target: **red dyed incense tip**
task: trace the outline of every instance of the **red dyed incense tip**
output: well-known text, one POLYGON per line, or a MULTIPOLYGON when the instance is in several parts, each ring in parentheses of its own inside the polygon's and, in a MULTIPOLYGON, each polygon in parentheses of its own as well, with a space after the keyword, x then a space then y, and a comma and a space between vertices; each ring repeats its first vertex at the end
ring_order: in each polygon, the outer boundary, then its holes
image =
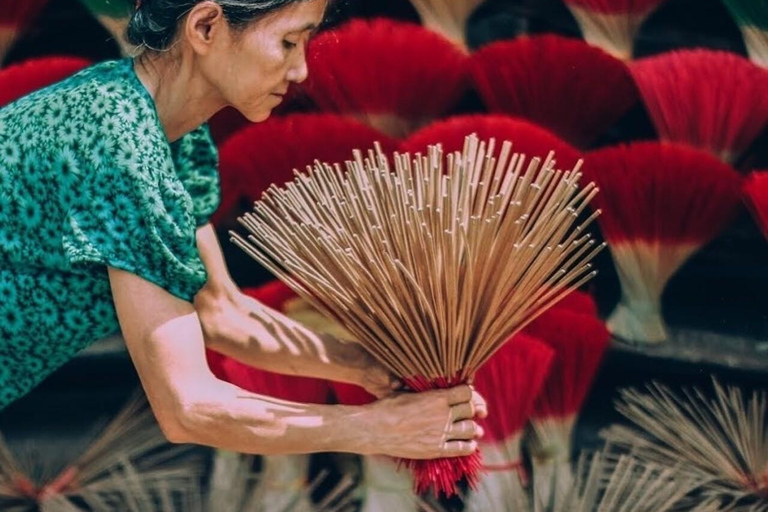
POLYGON ((709 151, 725 162, 734 162, 760 134, 768 122, 768 71, 757 66, 744 57, 728 52, 697 49, 669 52, 636 61, 630 67, 650 115, 662 140, 683 143, 709 151))
POLYGON ((550 130, 570 143, 582 147, 587 147, 621 118, 639 99, 637 88, 625 63, 580 40, 549 35, 492 43, 478 50, 470 59, 471 77, 482 99, 490 111, 523 117, 550 130))
POLYGON ((416 24, 399 22, 386 19, 354 20, 336 29, 322 33, 311 42, 309 53, 309 75, 302 88, 310 99, 322 110, 353 115, 392 136, 404 136, 433 119, 444 116, 458 103, 468 86, 466 67, 467 58, 457 47, 439 35, 416 24), (379 123, 384 118, 397 121, 379 123))
POLYGON ((370 394, 362 387, 344 383, 332 382, 331 386, 339 402, 346 405, 358 406, 368 404, 376 401, 376 397, 370 394))
POLYGON ((596 317, 598 316, 598 308, 593 296, 588 293, 579 291, 574 291, 569 294, 552 306, 554 307, 552 308, 569 310, 570 311, 596 317))
POLYGON ((543 342, 524 333, 520 333, 509 341, 485 364, 478 371, 474 381, 477 390, 488 402, 489 416, 482 422, 486 432, 485 441, 504 441, 523 430, 532 414, 535 401, 548 374, 555 352, 543 342))
POLYGON ((744 194, 746 203, 760 227, 767 240, 768 238, 768 171, 763 171, 759 172, 753 172, 745 182, 744 187, 744 194))
POLYGON ((47 57, 29 60, 0 70, 0 108, 26 95, 67 78, 91 64, 89 60, 81 58, 61 56, 62 57, 47 57))
POLYGON ((594 317, 565 310, 551 309, 529 325, 524 332, 541 340, 554 350, 555 354, 548 377, 541 389, 541 394, 537 400, 534 409, 534 416, 538 418, 549 417, 566 418, 579 412, 587 396, 610 340, 610 334, 602 321, 594 317))
POLYGON ((468 115, 452 117, 446 120, 433 123, 410 136, 403 144, 402 151, 414 154, 418 152, 425 154, 429 145, 441 144, 444 152, 462 151, 466 136, 474 133, 482 140, 495 139, 498 147, 505 141, 511 141, 513 152, 523 153, 530 158, 535 157, 546 158, 549 152, 553 150, 558 169, 572 169, 582 155, 578 150, 549 131, 528 121, 502 115, 468 115))
POLYGON ((595 182, 601 191, 593 200, 592 207, 603 211, 598 220, 602 232, 610 244, 638 241, 653 243, 700 245, 714 238, 734 217, 740 205, 742 180, 737 172, 708 153, 681 145, 643 142, 591 152, 585 158, 584 172, 586 180, 595 182))
POLYGON ((222 146, 220 152, 220 167, 222 202, 213 219, 214 224, 223 224, 241 200, 257 201, 271 185, 281 186, 294 179, 294 169, 304 171, 316 161, 332 163, 350 160, 354 149, 365 151, 373 148, 375 142, 379 142, 385 152, 390 153, 399 149, 399 142, 355 120, 331 114, 296 114, 272 119, 265 122, 250 125, 229 138, 222 146))
MULTIPOLYGON (((443 495, 449 497, 457 495, 459 491, 458 484, 465 479, 472 489, 477 485, 482 467, 482 454, 478 451, 467 457, 455 457, 430 460, 415 460, 403 459, 398 462, 413 473, 416 494, 422 494, 432 489, 436 496, 443 495)), ((405 384, 414 391, 421 392, 437 389, 447 389, 463 384, 458 376, 429 379, 416 376, 403 379, 405 384)))

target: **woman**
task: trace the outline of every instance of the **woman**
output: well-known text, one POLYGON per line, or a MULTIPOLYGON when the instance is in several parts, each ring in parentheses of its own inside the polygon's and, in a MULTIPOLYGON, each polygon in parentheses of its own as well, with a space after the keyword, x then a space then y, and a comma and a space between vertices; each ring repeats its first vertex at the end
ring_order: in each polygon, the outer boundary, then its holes
POLYGON ((242 294, 230 279, 212 227, 206 222, 218 204, 217 156, 204 122, 224 106, 232 105, 253 122, 264 121, 281 101, 290 84, 306 79, 305 47, 324 16, 327 0, 142 0, 128 27, 129 42, 147 48, 140 58, 98 64, 65 81, 21 99, 0 111, 0 409, 18 398, 89 343, 120 330, 160 425, 171 442, 202 444, 246 453, 279 454, 342 451, 412 458, 432 458, 470 454, 483 431, 472 419, 486 414, 483 401, 467 386, 415 395, 391 394, 394 380, 364 349, 313 333, 242 294), (303 405, 252 394, 215 379, 205 363, 205 346, 261 369, 359 384, 383 399, 366 407, 303 405))

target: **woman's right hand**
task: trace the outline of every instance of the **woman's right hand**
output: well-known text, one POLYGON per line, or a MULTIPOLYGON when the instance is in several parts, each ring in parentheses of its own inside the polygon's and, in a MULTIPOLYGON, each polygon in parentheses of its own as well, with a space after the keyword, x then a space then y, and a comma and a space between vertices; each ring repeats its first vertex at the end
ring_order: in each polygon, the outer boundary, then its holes
POLYGON ((431 459, 448 457, 467 456, 477 450, 477 441, 483 434, 482 428, 475 422, 475 418, 485 418, 487 414, 487 406, 484 399, 469 386, 465 385, 445 390, 438 390, 416 393, 403 393, 392 395, 367 406, 372 414, 370 434, 370 453, 410 459, 431 459))

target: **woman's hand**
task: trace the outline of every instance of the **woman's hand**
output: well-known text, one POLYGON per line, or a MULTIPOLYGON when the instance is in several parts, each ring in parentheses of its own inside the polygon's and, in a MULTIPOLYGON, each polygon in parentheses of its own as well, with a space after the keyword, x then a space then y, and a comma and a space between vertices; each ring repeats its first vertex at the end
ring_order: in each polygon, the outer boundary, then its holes
POLYGON ((483 430, 473 419, 487 417, 487 406, 484 399, 469 386, 464 385, 450 389, 393 395, 367 406, 371 412, 370 439, 370 453, 410 459, 429 459, 471 455, 477 448, 477 441, 483 434, 483 430))

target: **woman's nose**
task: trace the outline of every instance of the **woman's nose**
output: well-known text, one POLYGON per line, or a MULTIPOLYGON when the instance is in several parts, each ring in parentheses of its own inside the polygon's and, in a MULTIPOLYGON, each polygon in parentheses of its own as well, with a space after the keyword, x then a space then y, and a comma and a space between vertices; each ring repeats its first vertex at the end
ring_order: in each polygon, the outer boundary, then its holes
POLYGON ((304 48, 297 57, 296 61, 289 69, 287 75, 287 80, 294 83, 301 83, 306 80, 308 73, 308 67, 306 57, 306 51, 304 48))

